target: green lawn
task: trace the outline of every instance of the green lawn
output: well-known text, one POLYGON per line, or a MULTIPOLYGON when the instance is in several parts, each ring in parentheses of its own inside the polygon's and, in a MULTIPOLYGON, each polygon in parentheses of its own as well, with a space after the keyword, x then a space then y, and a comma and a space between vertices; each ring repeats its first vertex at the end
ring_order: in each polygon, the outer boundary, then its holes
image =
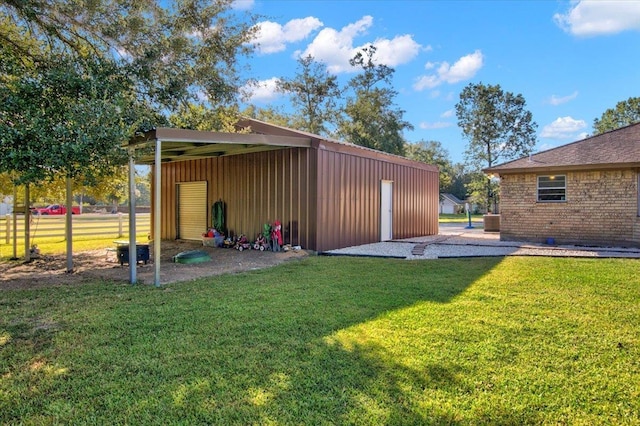
POLYGON ((416 424, 640 424, 640 264, 637 260, 518 257, 409 261, 338 257, 312 257, 265 270, 223 276, 156 288, 96 282, 80 286, 23 291, 0 291, 0 424, 306 424, 416 424))
MULTIPOLYGON (((468 223, 468 216, 465 214, 439 214, 439 223, 468 223)), ((483 222, 483 217, 482 213, 477 215, 471 215, 472 222, 483 222)))
MULTIPOLYGON (((92 250, 105 249, 109 247, 114 247, 114 240, 128 240, 128 235, 120 238, 114 236, 80 237, 73 238, 73 252, 78 252, 92 250)), ((66 240, 60 237, 54 238, 39 238, 36 245, 43 254, 51 255, 52 254, 62 254, 66 253, 66 240)), ((13 255, 13 242, 6 244, 5 239, 0 242, 0 261, 5 261, 10 259, 13 255)), ((23 258, 25 245, 23 236, 17 243, 16 252, 18 258, 23 258)), ((148 242, 148 235, 145 233, 141 233, 137 235, 137 241, 148 242)))

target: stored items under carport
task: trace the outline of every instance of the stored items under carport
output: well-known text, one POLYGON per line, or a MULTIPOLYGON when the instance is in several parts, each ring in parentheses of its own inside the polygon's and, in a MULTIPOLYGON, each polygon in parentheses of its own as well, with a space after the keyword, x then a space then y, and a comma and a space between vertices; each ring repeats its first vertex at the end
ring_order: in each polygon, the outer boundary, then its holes
POLYGON ((179 253, 172 258, 174 263, 189 264, 210 261, 211 259, 207 252, 199 250, 190 250, 192 251, 187 251, 179 253))
MULTIPOLYGON (((149 260, 149 244, 141 244, 136 246, 136 262, 143 262, 147 264, 149 260)), ((118 244, 117 251, 117 257, 119 262, 121 266, 129 262, 129 244, 118 244)))

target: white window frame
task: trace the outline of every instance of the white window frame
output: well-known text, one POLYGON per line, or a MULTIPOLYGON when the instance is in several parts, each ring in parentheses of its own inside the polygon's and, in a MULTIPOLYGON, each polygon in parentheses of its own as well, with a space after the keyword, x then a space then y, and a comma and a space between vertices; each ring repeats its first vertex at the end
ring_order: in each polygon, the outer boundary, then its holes
POLYGON ((566 180, 566 175, 538 175, 537 178, 537 202, 542 203, 559 203, 566 202, 567 197, 566 196, 567 189, 566 180), (541 178, 546 179, 546 182, 552 182, 550 181, 560 182, 560 177, 565 185, 562 186, 555 186, 551 187, 547 186, 541 187, 540 182, 541 182, 541 178), (562 190, 564 192, 562 194, 558 193, 561 199, 541 199, 541 196, 546 197, 556 195, 547 193, 545 194, 541 194, 541 191, 558 191, 562 190))

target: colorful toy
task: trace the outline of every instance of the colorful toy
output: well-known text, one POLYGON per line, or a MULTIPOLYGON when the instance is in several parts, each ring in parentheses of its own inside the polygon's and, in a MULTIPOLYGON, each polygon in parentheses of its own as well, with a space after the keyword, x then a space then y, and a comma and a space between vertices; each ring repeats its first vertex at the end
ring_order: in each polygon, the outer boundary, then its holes
POLYGON ((273 225, 271 229, 271 248, 274 252, 278 251, 279 252, 283 243, 283 241, 281 229, 281 225, 280 221, 276 220, 273 225))
POLYGON ((251 244, 247 238, 244 234, 241 234, 235 244, 235 248, 240 251, 251 248, 251 244))
POLYGON ((268 244, 266 239, 263 234, 258 234, 253 246, 253 249, 263 251, 267 249, 268 248, 268 244))

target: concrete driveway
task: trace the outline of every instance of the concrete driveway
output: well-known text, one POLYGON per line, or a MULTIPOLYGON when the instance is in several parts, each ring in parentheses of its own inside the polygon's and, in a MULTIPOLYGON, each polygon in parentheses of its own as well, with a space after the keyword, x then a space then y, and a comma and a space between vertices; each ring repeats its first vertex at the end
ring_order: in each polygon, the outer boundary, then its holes
POLYGON ((484 232, 482 224, 473 224, 473 228, 467 230, 466 224, 440 224, 439 235, 419 237, 403 240, 396 240, 351 247, 329 251, 323 254, 334 255, 369 256, 408 259, 425 259, 500 256, 549 256, 572 257, 625 258, 640 258, 640 248, 602 247, 593 247, 566 245, 551 245, 531 243, 500 241, 499 233, 484 232))

